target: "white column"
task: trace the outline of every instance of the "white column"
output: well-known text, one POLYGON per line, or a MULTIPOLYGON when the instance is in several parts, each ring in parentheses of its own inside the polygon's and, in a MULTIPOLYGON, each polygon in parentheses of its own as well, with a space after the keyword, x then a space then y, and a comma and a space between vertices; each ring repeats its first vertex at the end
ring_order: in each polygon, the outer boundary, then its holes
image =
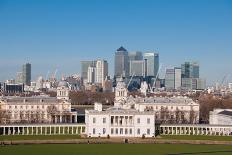
POLYGON ((73 125, 71 130, 72 130, 71 134, 72 133, 73 134, 73 125))
POLYGON ((63 134, 65 134, 65 127, 63 125, 62 129, 63 127, 63 134))
POLYGON ((58 133, 60 136, 60 125, 58 128, 58 133))
POLYGON ((43 134, 42 130, 42 126, 40 126, 40 134, 42 135, 43 134))
POLYGON ((50 127, 50 136, 51 134, 51 125, 50 127))
POLYGON ((54 134, 56 134, 56 128, 58 127, 54 126, 54 134))
POLYGON ((5 127, 3 127, 3 135, 5 135, 5 127))
POLYGON ((29 128, 27 126, 27 136, 29 133, 29 128))

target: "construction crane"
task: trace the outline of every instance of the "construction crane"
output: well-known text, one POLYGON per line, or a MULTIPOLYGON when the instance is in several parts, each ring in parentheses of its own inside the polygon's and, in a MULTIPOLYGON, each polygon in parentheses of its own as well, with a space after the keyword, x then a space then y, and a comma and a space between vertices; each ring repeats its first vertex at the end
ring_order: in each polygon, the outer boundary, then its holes
POLYGON ((135 74, 134 72, 131 77, 127 86, 127 90, 135 74))

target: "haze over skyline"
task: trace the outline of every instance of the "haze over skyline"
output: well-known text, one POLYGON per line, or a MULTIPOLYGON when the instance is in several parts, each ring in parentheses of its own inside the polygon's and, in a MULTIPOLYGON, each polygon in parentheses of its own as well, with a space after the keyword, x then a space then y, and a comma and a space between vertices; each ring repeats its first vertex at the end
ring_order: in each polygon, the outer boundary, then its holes
POLYGON ((106 59, 109 63, 109 71, 112 76, 114 72, 114 53, 118 47, 123 46, 129 51, 140 51, 145 52, 150 51, 159 52, 160 56, 160 62, 166 67, 175 66, 179 66, 185 61, 197 61, 200 65, 200 76, 207 79, 208 84, 215 83, 218 79, 220 82, 225 74, 232 74, 231 68, 232 66, 232 1, 228 0, 177 0, 173 1, 169 0, 159 0, 155 1, 151 0, 144 1, 140 0, 130 1, 119 0, 115 1, 93 0, 72 1, 56 0, 44 1, 46 0, 34 1, 24 0, 18 1, 0 0, 0 7, 0 82, 11 78, 15 78, 16 72, 20 70, 23 63, 30 62, 32 65, 32 78, 34 79, 40 75, 46 76, 48 69, 51 73, 57 68, 59 74, 69 75, 71 74, 80 73, 80 60, 106 59))

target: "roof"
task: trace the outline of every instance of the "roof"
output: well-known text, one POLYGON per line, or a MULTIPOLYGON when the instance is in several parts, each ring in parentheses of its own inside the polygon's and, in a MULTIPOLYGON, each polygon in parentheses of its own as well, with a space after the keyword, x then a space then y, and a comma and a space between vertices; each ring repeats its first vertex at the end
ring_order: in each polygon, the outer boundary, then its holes
POLYGON ((126 52, 127 51, 122 45, 121 47, 116 50, 119 51, 125 51, 126 52))
POLYGON ((225 110, 220 112, 217 114, 229 115, 227 116, 232 116, 232 111, 229 111, 225 110))

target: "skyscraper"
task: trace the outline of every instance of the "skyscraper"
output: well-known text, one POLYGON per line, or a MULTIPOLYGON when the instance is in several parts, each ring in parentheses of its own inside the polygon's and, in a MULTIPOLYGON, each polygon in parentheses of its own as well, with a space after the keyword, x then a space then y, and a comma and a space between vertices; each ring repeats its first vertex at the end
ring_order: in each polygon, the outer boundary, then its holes
POLYGON ((90 83, 95 83, 95 77, 96 71, 96 67, 93 67, 89 66, 88 69, 87 82, 90 83))
POLYGON ((29 63, 27 63, 23 65, 22 68, 22 83, 24 83, 26 85, 30 85, 31 81, 31 64, 29 63))
POLYGON ((199 64, 195 62, 185 62, 185 63, 181 65, 182 78, 199 78, 199 64))
POLYGON ((115 53, 115 75, 116 77, 120 77, 122 75, 124 77, 128 77, 129 73, 129 61, 128 54, 127 50, 123 47, 121 46, 115 53))
POLYGON ((83 81, 87 80, 88 76, 88 67, 95 67, 95 62, 93 61, 81 61, 81 76, 83 80, 83 81))
POLYGON ((181 88, 181 68, 175 67, 174 69, 175 75, 174 80, 175 78, 174 88, 177 90, 181 88))
POLYGON ((95 78, 96 83, 100 83, 102 84, 104 80, 108 75, 108 64, 106 60, 96 60, 96 72, 95 76, 96 74, 96 80, 95 78))
POLYGON ((137 76, 143 76, 144 74, 144 61, 142 60, 131 60, 130 63, 130 76, 134 76, 132 75, 137 76))
POLYGON ((149 76, 156 76, 158 72, 159 66, 159 55, 160 54, 151 52, 148 52, 144 53, 143 57, 146 63, 145 66, 147 66, 146 70, 145 71, 148 77, 149 76))
POLYGON ((165 80, 165 85, 166 89, 171 90, 175 89, 175 69, 166 69, 165 80))

